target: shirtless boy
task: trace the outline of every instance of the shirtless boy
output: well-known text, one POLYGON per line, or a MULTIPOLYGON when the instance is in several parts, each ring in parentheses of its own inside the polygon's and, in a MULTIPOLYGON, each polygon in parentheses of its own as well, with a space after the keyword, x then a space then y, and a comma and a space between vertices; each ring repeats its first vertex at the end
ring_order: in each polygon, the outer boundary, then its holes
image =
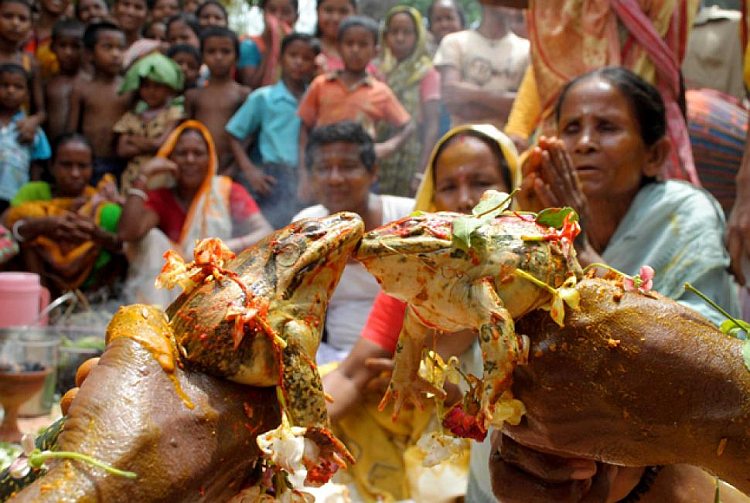
POLYGON ((59 66, 59 73, 50 79, 45 86, 45 96, 49 112, 46 130, 49 138, 54 139, 64 133, 69 113, 70 98, 75 80, 79 78, 85 78, 81 69, 84 25, 74 19, 65 19, 57 22, 53 27, 51 45, 52 52, 56 55, 59 66))
POLYGON ((233 78, 232 71, 236 63, 238 52, 238 38, 233 31, 223 27, 211 26, 203 30, 201 41, 203 61, 210 71, 210 76, 205 87, 189 90, 185 96, 185 113, 187 117, 201 121, 207 126, 213 136, 221 172, 226 171, 233 161, 229 134, 225 130, 225 125, 247 98, 250 89, 237 83, 233 78))
POLYGON ((66 127, 66 132, 79 132, 89 139, 92 144, 95 158, 93 185, 106 173, 112 173, 118 180, 123 168, 123 162, 115 156, 114 134, 111 128, 129 108, 130 94, 118 95, 121 80, 120 73, 125 45, 125 35, 120 28, 109 22, 90 24, 84 33, 84 47, 93 62, 94 74, 90 81, 78 80, 74 83, 70 103, 70 112, 66 127))

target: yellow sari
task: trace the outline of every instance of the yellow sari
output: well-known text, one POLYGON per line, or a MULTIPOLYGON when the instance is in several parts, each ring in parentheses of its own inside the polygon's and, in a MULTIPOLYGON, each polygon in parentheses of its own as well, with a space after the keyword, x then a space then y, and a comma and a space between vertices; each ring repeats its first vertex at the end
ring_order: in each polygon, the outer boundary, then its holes
MULTIPOLYGON (((81 287, 91 273, 101 252, 101 247, 91 240, 79 243, 61 242, 42 235, 35 238, 25 245, 34 248, 48 267, 50 273, 60 280, 64 289, 74 289, 81 287)), ((50 200, 30 201, 10 208, 5 220, 10 228, 18 220, 60 216, 72 211, 80 215, 91 219, 101 227, 102 213, 111 196, 116 195, 116 185, 113 176, 107 173, 95 188, 87 185, 82 196, 87 201, 77 209, 78 200, 74 198, 54 198, 50 200)))
MULTIPOLYGON (((435 502, 450 501, 464 494, 466 488, 469 463, 469 444, 467 440, 465 453, 458 458, 431 468, 421 466, 425 455, 415 445, 424 432, 435 427, 433 408, 402 410, 397 421, 392 422, 390 409, 381 412, 376 409, 380 398, 366 397, 360 405, 334 424, 337 433, 358 461, 349 471, 361 496, 367 501, 392 501, 406 499, 435 502)), ((483 137, 497 144, 504 157, 510 171, 513 187, 520 186, 521 176, 515 146, 509 138, 492 125, 461 125, 451 129, 438 141, 433 149, 421 184, 416 196, 415 210, 434 212, 434 166, 440 147, 456 136, 467 133, 483 137)), ((482 362, 470 361, 467 366, 475 369, 482 362)))

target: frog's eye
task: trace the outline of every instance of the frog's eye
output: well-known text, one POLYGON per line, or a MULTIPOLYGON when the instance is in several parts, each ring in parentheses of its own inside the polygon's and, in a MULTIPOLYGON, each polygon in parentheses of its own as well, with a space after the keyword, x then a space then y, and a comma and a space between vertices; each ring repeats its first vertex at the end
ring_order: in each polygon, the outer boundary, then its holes
POLYGON ((316 221, 308 221, 303 224, 300 228, 299 232, 307 237, 307 238, 316 239, 324 235, 325 231, 320 223, 316 221))
POLYGON ((299 245, 293 241, 289 243, 285 243, 276 250, 276 261, 280 266, 288 267, 294 264, 300 256, 302 251, 299 245))

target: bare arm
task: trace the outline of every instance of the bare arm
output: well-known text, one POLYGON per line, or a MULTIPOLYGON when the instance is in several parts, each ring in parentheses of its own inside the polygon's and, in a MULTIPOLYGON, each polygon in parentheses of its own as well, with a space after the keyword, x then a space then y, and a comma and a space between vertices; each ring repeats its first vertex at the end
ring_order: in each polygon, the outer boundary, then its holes
POLYGON ((429 156, 438 139, 439 135, 440 109, 440 100, 431 100, 424 103, 422 108, 424 136, 422 140, 422 150, 418 172, 422 174, 429 160, 429 156))
POLYGON ((233 222, 233 236, 237 236, 227 241, 226 244, 232 251, 239 252, 259 241, 273 231, 273 227, 268 222, 260 211, 239 222, 233 222))
POLYGON ((190 119, 195 119, 195 102, 197 97, 198 89, 192 89, 185 92, 184 107, 185 118, 190 119))
POLYGON ((442 81, 442 96, 447 108, 451 114, 462 117, 466 114, 466 105, 482 106, 480 110, 484 109, 484 118, 490 111, 505 120, 510 112, 516 92, 486 90, 474 84, 462 81, 459 70, 451 66, 441 66, 439 69, 442 81))
POLYGON ((727 235, 727 247, 730 254, 732 271, 740 284, 746 285, 750 278, 745 277, 742 267, 743 260, 750 260, 750 128, 748 128, 744 153, 740 167, 736 177, 736 198, 729 217, 727 235))
MULTIPOLYGON (((158 214, 145 206, 145 200, 136 192, 129 192, 127 196, 121 217, 118 232, 118 238, 123 242, 136 241, 142 238, 152 229, 158 226, 159 222, 158 214)), ((177 172, 177 165, 169 159, 154 157, 142 165, 140 175, 132 183, 132 188, 141 191, 145 191, 150 177, 163 173, 175 176, 177 172)))
POLYGON ((375 145, 375 151, 378 159, 383 158, 392 154, 406 142, 412 134, 414 134, 416 127, 413 121, 410 121, 396 132, 392 137, 385 141, 375 145))
POLYGON ((126 159, 130 159, 140 154, 141 150, 134 140, 134 135, 128 134, 120 134, 117 139, 116 152, 119 157, 126 159))
POLYGON ((379 374, 379 370, 366 365, 367 359, 378 358, 391 358, 393 355, 372 341, 360 337, 345 360, 335 370, 323 377, 322 381, 324 389, 333 399, 333 403, 327 403, 329 417, 334 421, 343 416, 358 403, 368 382, 379 374))

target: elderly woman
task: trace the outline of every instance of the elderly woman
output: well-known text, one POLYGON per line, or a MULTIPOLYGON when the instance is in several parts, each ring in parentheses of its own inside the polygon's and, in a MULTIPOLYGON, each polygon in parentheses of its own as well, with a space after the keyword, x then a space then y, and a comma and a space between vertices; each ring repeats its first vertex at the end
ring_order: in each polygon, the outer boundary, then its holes
POLYGON ((88 185, 93 173, 93 155, 91 146, 87 139, 77 134, 68 134, 59 138, 55 147, 51 167, 52 183, 40 181, 28 183, 20 188, 5 216, 5 222, 20 245, 25 268, 40 275, 44 283, 55 294, 61 291, 79 288, 87 289, 103 285, 114 277, 109 266, 116 266, 112 253, 120 253, 121 244, 116 235, 117 225, 121 212, 120 206, 113 201, 116 197, 116 187, 113 179, 105 177, 96 188, 88 185))
POLYGON ((216 175, 217 159, 213 141, 206 127, 198 121, 187 121, 178 127, 170 136, 154 158, 142 165, 140 174, 128 190, 118 234, 121 240, 128 244, 127 254, 130 262, 129 293, 134 296, 134 301, 158 304, 166 306, 172 298, 168 292, 158 292, 151 286, 162 265, 161 255, 168 249, 173 249, 187 259, 191 259, 194 243, 198 240, 209 237, 220 237, 233 251, 239 251, 254 243, 273 230, 264 218, 255 202, 244 188, 227 177, 216 175), (150 178, 164 174, 171 175, 175 181, 174 187, 146 191, 150 178))
MULTIPOLYGON (((583 232, 575 242, 581 264, 605 263, 630 275, 637 275, 642 265, 650 265, 656 272, 653 289, 697 311, 717 324, 726 318, 683 287, 688 281, 737 317, 739 309, 735 286, 727 270, 729 259, 723 244, 724 216, 717 202, 708 193, 685 182, 656 180, 670 152, 664 103, 658 91, 629 70, 611 66, 580 76, 563 88, 554 111, 559 139, 541 139, 524 166, 524 175, 519 200, 523 209, 570 206, 579 212, 583 232)), ((496 437, 496 444, 504 447, 491 460, 496 496, 504 502, 555 501, 654 501, 687 502, 712 500, 715 486, 713 478, 699 469, 682 464, 663 467, 618 467, 594 462, 601 451, 586 449, 597 436, 595 427, 584 418, 606 419, 606 404, 590 394, 591 380, 579 383, 590 390, 582 395, 588 406, 577 409, 573 417, 580 417, 578 428, 548 419, 571 412, 567 410, 549 410, 524 387, 513 390, 528 406, 527 422, 511 430, 514 438, 554 452, 556 446, 542 444, 528 432, 545 428, 549 439, 561 441, 578 438, 578 454, 590 452, 591 459, 558 457, 536 451, 505 437, 496 437)), ((707 380, 713 375, 710 362, 701 358, 685 341, 675 341, 668 353, 674 370, 705 366, 707 380)), ((719 405, 709 412, 709 402, 685 397, 695 429, 726 413, 719 405)), ((653 439, 609 438, 607 444, 635 442, 645 459, 660 444, 656 434, 653 439)), ((580 367, 566 369, 571 389, 580 385, 572 376, 595 364, 594 357, 581 356, 580 367)), ((531 351, 529 369, 551 365, 554 358, 531 351)), ((632 382, 642 373, 635 367, 616 373, 618 382, 632 382)), ((664 380, 648 384, 669 394, 674 386, 667 375, 664 380)), ((675 429, 684 415, 664 409, 654 402, 653 413, 674 414, 675 429)), ((525 368, 516 372, 517 382, 524 382, 525 368)), ((608 421, 606 429, 617 433, 616 421, 608 421)), ((729 501, 730 488, 722 490, 722 501, 729 501)), ((698 375, 695 386, 709 388, 698 375)), ((659 339, 659 330, 642 336, 659 339)), ((486 484, 481 488, 486 495, 490 489, 486 484)), ((689 338, 688 334, 675 334, 680 338, 689 338)), ((596 377, 598 386, 608 387, 596 377)))

